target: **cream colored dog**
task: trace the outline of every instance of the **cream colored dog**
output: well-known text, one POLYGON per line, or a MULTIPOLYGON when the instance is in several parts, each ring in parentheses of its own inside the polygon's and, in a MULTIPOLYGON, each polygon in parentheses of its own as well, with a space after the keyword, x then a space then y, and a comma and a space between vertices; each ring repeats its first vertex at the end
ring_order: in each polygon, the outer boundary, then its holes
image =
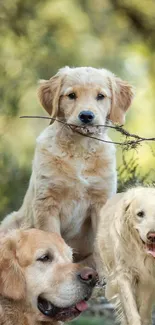
POLYGON ((115 196, 107 202, 101 211, 100 221, 97 236, 95 248, 97 255, 97 261, 100 277, 105 277, 107 283, 106 290, 106 298, 113 299, 116 309, 120 315, 123 324, 132 325, 147 325, 151 323, 151 312, 153 304, 155 300, 155 188, 140 188, 131 189, 124 193, 115 196))
POLYGON ((72 249, 68 247, 60 236, 54 233, 49 233, 34 229, 24 231, 15 230, 3 237, 1 233, 0 244, 0 325, 41 325, 46 324, 57 325, 63 321, 71 320, 81 314, 88 307, 86 302, 90 297, 97 280, 97 273, 90 268, 83 268, 78 264, 72 263, 72 249))
POLYGON ((45 109, 51 116, 56 117, 63 122, 73 124, 69 127, 56 121, 45 130, 38 138, 33 164, 33 169, 29 187, 22 206, 19 211, 12 214, 5 219, 2 224, 2 229, 6 229, 14 227, 35 227, 44 230, 54 231, 62 235, 66 242, 73 248, 76 253, 76 262, 88 258, 88 264, 93 250, 94 235, 98 221, 98 214, 101 207, 106 201, 110 197, 116 192, 116 179, 115 150, 114 145, 85 137, 84 134, 93 136, 94 132, 99 139, 106 141, 110 140, 107 135, 107 126, 101 127, 97 125, 105 125, 110 121, 122 124, 125 119, 125 114, 130 104, 133 97, 133 92, 131 86, 126 82, 118 78, 110 72, 104 69, 84 68, 71 68, 67 67, 62 69, 53 77, 47 81, 42 81, 39 91, 39 97, 42 104, 45 109), (76 132, 84 133, 82 135, 76 132))

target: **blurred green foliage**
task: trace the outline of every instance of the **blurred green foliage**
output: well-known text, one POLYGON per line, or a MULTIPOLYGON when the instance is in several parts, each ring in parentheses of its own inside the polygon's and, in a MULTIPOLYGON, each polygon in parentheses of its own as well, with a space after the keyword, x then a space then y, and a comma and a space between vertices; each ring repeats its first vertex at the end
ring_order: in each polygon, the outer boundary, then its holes
POLYGON ((102 324, 107 325, 111 325, 115 324, 114 320, 110 317, 103 316, 101 317, 91 317, 81 316, 81 317, 76 320, 75 320, 70 323, 67 324, 78 325, 104 325, 102 324))
MULTIPOLYGON (((155 119, 154 109, 155 101, 154 91, 155 75, 155 1, 135 0, 130 1, 124 0, 42 0, 6 0, 0 2, 0 24, 1 28, 0 39, 0 67, 1 71, 0 80, 0 202, 0 214, 1 218, 7 213, 19 207, 28 183, 31 170, 31 165, 36 138, 43 128, 47 126, 49 122, 37 120, 20 120, 19 116, 23 114, 27 115, 44 114, 38 102, 36 94, 38 78, 45 79, 51 77, 61 67, 66 65, 73 66, 85 66, 104 67, 111 70, 119 76, 128 80, 136 87, 137 93, 131 109, 127 117, 126 128, 130 131, 149 137, 155 135, 154 127, 155 119)), ((132 159, 136 159, 138 168, 140 168, 140 178, 150 170, 154 168, 154 145, 148 146, 144 144, 136 150, 132 150, 127 156, 127 164, 132 159)), ((128 175, 136 177, 134 171, 122 175, 119 170, 120 179, 119 188, 123 188, 123 176, 127 186, 133 182, 128 182, 128 175)), ((122 166, 122 148, 119 146, 117 156, 118 166, 122 166)), ((116 140, 120 137, 114 132, 110 135, 116 140)), ((154 175, 149 173, 148 178, 153 179, 154 175)))

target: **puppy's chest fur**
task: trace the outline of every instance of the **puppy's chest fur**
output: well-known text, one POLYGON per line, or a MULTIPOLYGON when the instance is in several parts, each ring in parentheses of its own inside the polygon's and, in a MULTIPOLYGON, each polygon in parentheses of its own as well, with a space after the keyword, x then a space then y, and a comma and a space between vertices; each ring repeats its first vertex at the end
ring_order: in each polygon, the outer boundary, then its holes
POLYGON ((60 216, 63 229, 67 229, 67 233, 69 234, 69 226, 72 225, 71 230, 72 236, 79 232, 84 221, 87 217, 89 213, 89 209, 92 204, 105 202, 107 198, 115 192, 116 188, 115 161, 114 150, 108 150, 107 146, 101 145, 93 145, 86 146, 78 145, 58 146, 53 141, 52 146, 40 146, 36 152, 34 164, 34 169, 36 172, 36 179, 38 174, 42 176, 42 181, 45 185, 46 190, 48 196, 56 195, 59 201, 59 204, 61 208, 60 216))
POLYGON ((60 187, 64 186, 69 188, 73 187, 74 188, 80 186, 80 193, 83 187, 84 192, 85 192, 93 188, 99 190, 105 189, 106 178, 107 179, 112 177, 112 171, 115 175, 115 160, 114 151, 112 147, 108 149, 106 145, 96 145, 92 146, 91 144, 86 147, 79 145, 68 145, 67 148, 63 146, 59 146, 54 143, 52 146, 47 147, 41 146, 37 152, 36 157, 36 168, 40 175, 40 172, 47 177, 51 178, 56 184, 60 184, 60 187), (63 180, 66 183, 62 184, 63 180))

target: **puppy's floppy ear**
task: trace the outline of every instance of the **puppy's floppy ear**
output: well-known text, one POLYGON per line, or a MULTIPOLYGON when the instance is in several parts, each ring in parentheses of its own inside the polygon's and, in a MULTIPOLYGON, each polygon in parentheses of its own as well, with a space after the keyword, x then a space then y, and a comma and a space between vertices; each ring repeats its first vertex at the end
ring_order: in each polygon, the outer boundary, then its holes
POLYGON ((41 103, 44 108, 48 113, 50 115, 53 117, 56 117, 58 113, 59 105, 60 92, 62 83, 62 78, 61 76, 57 74, 57 75, 46 81, 47 80, 41 80, 40 83, 41 84, 38 90, 38 96, 41 103))
POLYGON ((121 79, 114 76, 112 77, 110 77, 110 86, 112 94, 112 101, 111 110, 109 115, 109 119, 114 123, 117 123, 121 125, 124 124, 125 120, 125 114, 131 104, 132 100, 134 96, 134 89, 128 82, 121 80, 121 79))
POLYGON ((25 282, 24 275, 16 257, 16 244, 15 239, 4 235, 0 240, 0 293, 2 296, 10 298, 14 300, 18 300, 24 298, 25 294, 25 282))

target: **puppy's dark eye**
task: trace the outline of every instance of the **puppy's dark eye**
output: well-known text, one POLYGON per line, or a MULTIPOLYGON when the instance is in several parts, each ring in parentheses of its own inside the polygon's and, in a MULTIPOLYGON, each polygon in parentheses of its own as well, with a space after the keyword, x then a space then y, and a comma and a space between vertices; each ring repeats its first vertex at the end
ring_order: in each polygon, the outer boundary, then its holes
POLYGON ((51 262, 53 258, 52 257, 50 254, 44 254, 38 258, 37 257, 37 261, 44 262, 51 262))
POLYGON ((144 211, 139 211, 137 214, 138 217, 143 218, 145 215, 144 211))
POLYGON ((76 99, 77 97, 75 93, 74 92, 69 94, 68 93, 68 97, 72 100, 76 99))
POLYGON ((99 93, 96 98, 98 100, 102 100, 106 97, 101 93, 99 93))

